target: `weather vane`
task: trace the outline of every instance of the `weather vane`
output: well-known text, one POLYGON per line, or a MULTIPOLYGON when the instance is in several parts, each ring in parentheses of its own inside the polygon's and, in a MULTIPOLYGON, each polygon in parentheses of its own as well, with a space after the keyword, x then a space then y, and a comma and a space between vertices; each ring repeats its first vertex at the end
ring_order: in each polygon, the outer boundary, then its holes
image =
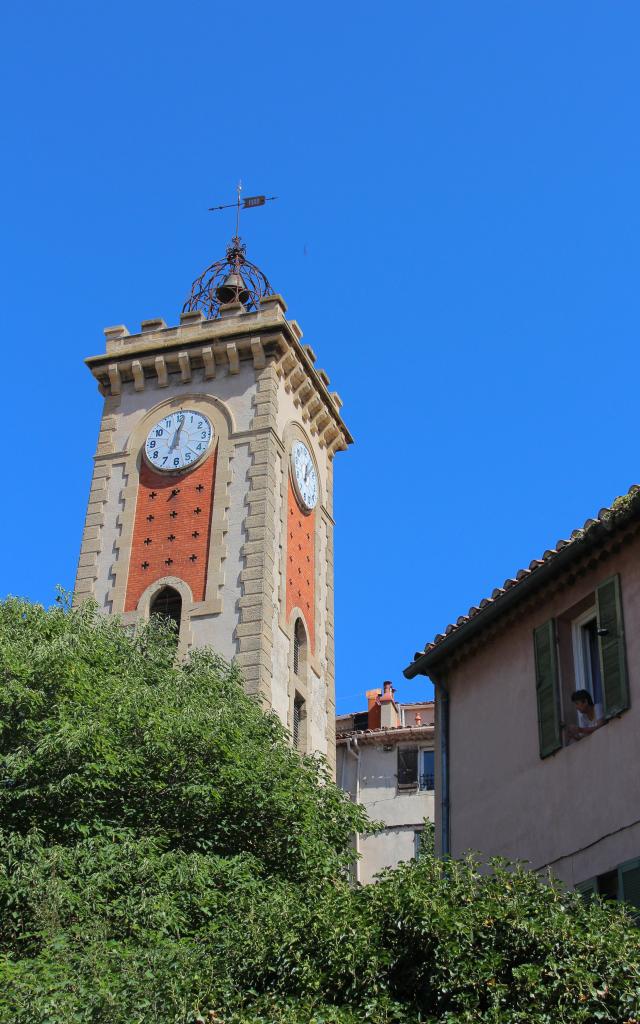
POLYGON ((242 182, 239 181, 237 187, 237 199, 235 203, 221 205, 209 208, 209 212, 213 212, 234 207, 236 208, 236 230, 235 237, 239 239, 239 233, 240 213, 241 209, 247 209, 264 205, 267 202, 275 200, 279 197, 275 196, 267 197, 263 195, 241 198, 242 186, 242 182))
POLYGON ((240 210, 261 206, 278 197, 261 195, 242 198, 242 184, 239 180, 237 187, 237 202, 208 208, 211 212, 236 207, 236 232, 226 250, 226 258, 211 265, 193 283, 190 295, 183 307, 183 312, 200 310, 208 320, 220 315, 220 307, 234 303, 241 303, 247 311, 256 311, 259 307, 260 299, 274 292, 264 273, 246 258, 246 247, 239 236, 240 210))

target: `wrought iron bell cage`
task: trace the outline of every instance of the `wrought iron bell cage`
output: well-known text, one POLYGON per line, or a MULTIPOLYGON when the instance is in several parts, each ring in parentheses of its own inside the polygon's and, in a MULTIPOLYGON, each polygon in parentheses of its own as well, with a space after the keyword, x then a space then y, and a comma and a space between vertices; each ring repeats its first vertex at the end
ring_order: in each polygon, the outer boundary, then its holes
POLYGON ((239 236, 234 236, 226 251, 226 258, 210 265, 193 283, 190 294, 183 307, 182 312, 201 311, 207 320, 218 317, 222 307, 231 303, 240 303, 248 311, 258 310, 260 298, 273 294, 273 290, 267 278, 259 268, 246 258, 246 246, 239 236))

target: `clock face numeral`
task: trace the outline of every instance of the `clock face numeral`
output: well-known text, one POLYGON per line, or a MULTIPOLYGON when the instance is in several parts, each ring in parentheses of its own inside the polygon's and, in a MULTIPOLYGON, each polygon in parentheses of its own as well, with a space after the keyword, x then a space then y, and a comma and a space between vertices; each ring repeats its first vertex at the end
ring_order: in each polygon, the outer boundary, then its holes
POLYGON ((186 470, 197 463, 207 452, 213 439, 213 428, 207 417, 193 410, 187 409, 166 416, 155 424, 149 432, 145 444, 145 455, 148 463, 157 471, 176 473, 186 470))
POLYGON ((292 445, 291 458, 294 482, 299 499, 306 510, 310 511, 316 506, 318 495, 318 485, 316 469, 309 450, 304 443, 297 441, 292 445))

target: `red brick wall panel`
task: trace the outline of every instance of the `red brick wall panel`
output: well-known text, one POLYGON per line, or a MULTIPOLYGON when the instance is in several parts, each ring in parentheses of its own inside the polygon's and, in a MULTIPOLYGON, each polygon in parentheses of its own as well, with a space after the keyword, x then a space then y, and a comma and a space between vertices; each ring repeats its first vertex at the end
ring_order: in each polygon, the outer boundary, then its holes
POLYGON ((288 622, 294 607, 299 607, 304 613, 309 632, 309 642, 311 653, 315 649, 315 510, 306 515, 300 510, 290 478, 288 484, 287 535, 286 592, 286 614, 288 622))
POLYGON ((140 473, 125 606, 125 611, 135 610, 143 593, 154 581, 167 576, 175 576, 187 583, 191 589, 194 601, 203 601, 205 596, 217 453, 217 449, 199 465, 189 472, 176 475, 161 474, 151 469, 143 458, 140 473))

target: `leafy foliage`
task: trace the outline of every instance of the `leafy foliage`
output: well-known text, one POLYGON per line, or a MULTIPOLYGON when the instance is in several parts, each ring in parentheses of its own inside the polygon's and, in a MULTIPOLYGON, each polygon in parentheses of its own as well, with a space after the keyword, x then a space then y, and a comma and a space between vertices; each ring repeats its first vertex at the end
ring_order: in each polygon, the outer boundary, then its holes
POLYGON ((351 859, 349 836, 359 814, 328 781, 326 767, 311 759, 300 760, 287 746, 283 729, 276 717, 263 715, 257 703, 243 695, 236 672, 208 651, 195 652, 187 665, 176 665, 171 631, 156 620, 132 637, 115 619, 101 617, 91 608, 68 613, 10 600, 0 607, 0 650, 2 678, 0 709, 3 772, 11 783, 0 796, 0 824, 23 834, 36 827, 48 843, 68 844, 115 827, 137 837, 160 837, 169 848, 231 856, 243 852, 257 856, 265 871, 300 882, 321 876, 332 876, 351 859))
POLYGON ((481 874, 473 863, 438 863, 431 853, 384 875, 376 886, 352 889, 346 878, 353 855, 351 835, 368 827, 361 810, 348 802, 330 780, 324 762, 293 753, 281 724, 243 693, 236 671, 209 652, 196 652, 186 664, 176 664, 171 631, 155 621, 132 636, 116 619, 102 617, 93 609, 51 611, 11 599, 0 606, 0 1017, 21 1024, 184 1024, 200 1013, 212 1024, 395 1024, 541 1024, 634 1021, 640 1004, 640 935, 623 909, 596 901, 589 905, 517 867, 495 864, 493 874, 481 874))

